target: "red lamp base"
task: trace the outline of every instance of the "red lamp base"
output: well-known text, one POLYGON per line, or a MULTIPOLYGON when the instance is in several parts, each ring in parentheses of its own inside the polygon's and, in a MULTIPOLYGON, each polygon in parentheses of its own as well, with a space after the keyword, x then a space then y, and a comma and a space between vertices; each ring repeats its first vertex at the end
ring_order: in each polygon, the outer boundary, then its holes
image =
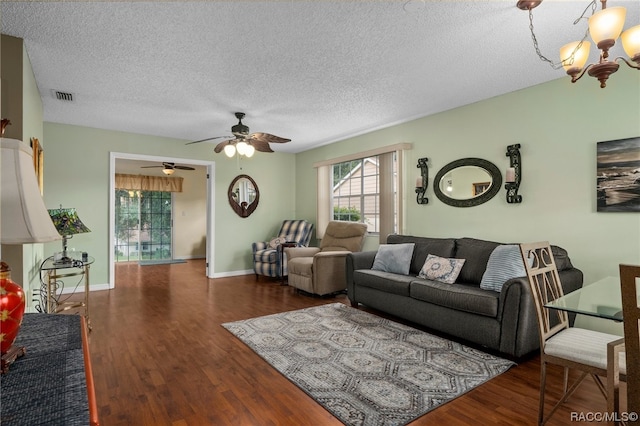
POLYGON ((4 262, 0 262, 0 343, 1 363, 0 367, 2 373, 6 373, 10 364, 25 353, 24 347, 12 346, 18 334, 25 309, 25 300, 24 293, 21 287, 11 280, 9 266, 4 262))

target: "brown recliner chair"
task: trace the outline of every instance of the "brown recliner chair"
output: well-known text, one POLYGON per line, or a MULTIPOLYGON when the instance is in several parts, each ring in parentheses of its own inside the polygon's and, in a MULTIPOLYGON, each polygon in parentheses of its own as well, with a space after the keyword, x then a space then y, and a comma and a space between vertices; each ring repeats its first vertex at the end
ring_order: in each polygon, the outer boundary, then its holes
POLYGON ((288 281, 289 285, 305 292, 321 296, 341 291, 346 289, 346 275, 345 271, 346 257, 348 253, 361 251, 364 243, 364 238, 367 232, 367 226, 363 223, 339 221, 330 221, 327 227, 319 248, 312 247, 296 248, 285 248, 288 260, 288 281))

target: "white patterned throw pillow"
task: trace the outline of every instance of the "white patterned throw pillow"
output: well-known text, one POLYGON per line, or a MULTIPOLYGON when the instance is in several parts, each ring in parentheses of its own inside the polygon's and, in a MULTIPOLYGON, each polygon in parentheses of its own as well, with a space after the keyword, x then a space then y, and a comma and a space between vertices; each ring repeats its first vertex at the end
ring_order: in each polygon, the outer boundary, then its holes
POLYGON ((454 283, 458 276, 465 262, 465 259, 445 258, 429 254, 426 259, 424 264, 418 275, 421 278, 437 281, 449 284, 454 283))
POLYGON ((486 269, 484 273, 480 284, 480 288, 500 292, 504 283, 510 279, 527 276, 519 245, 500 245, 494 249, 489 258, 486 269))
POLYGON ((408 275, 409 273, 411 261, 415 244, 413 243, 402 243, 400 244, 383 244, 379 246, 374 261, 372 269, 382 271, 395 273, 399 274, 408 275))
POLYGON ((290 236, 288 235, 284 235, 286 236, 280 236, 272 238, 269 242, 269 246, 271 249, 275 249, 280 245, 288 241, 289 241, 290 236))

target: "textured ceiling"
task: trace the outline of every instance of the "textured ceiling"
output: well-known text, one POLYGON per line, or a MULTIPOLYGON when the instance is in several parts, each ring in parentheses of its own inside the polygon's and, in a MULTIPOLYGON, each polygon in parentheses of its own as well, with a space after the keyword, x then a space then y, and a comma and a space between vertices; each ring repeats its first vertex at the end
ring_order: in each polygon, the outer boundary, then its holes
MULTIPOLYGON (((537 58, 531 43, 528 13, 515 8, 516 1, 311 1, 79 2, 0 2, 2 33, 23 38, 42 98, 46 121, 192 140, 227 135, 236 122, 234 111, 246 112, 244 123, 254 132, 266 132, 292 139, 290 143, 272 147, 277 151, 295 152, 507 93, 564 76, 563 70, 554 70, 537 58), (53 90, 74 93, 73 104, 54 99, 53 90)), ((590 2, 547 0, 533 12, 540 47, 545 55, 555 59, 559 46, 582 37, 587 24, 571 25, 590 2)), ((627 6, 627 23, 640 23, 640 1, 612 1, 608 4, 627 6)), ((588 76, 578 84, 598 84, 588 76)), ((622 49, 616 45, 612 56, 620 56, 622 49)))

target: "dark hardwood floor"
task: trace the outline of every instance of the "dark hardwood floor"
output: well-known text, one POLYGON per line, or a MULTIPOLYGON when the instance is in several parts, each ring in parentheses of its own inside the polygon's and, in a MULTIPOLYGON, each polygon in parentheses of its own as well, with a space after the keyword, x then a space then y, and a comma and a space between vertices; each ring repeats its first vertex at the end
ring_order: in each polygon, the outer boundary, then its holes
MULTIPOLYGON (((204 260, 194 260, 183 264, 140 266, 136 263, 116 265, 116 289, 109 291, 92 292, 90 296, 93 331, 89 337, 99 414, 102 425, 315 425, 340 425, 339 421, 222 327, 222 323, 328 303, 349 303, 345 295, 330 299, 313 298, 297 294, 294 289, 263 277, 258 282, 253 275, 209 280, 205 276, 204 260)), ((539 377, 539 358, 534 355, 503 374, 416 420, 410 425, 535 425, 537 420, 539 377)), ((548 425, 572 424, 571 413, 604 412, 606 404, 592 381, 588 378, 566 405, 560 409, 548 425)), ((551 399, 561 393, 561 369, 551 369, 548 387, 551 399)))

